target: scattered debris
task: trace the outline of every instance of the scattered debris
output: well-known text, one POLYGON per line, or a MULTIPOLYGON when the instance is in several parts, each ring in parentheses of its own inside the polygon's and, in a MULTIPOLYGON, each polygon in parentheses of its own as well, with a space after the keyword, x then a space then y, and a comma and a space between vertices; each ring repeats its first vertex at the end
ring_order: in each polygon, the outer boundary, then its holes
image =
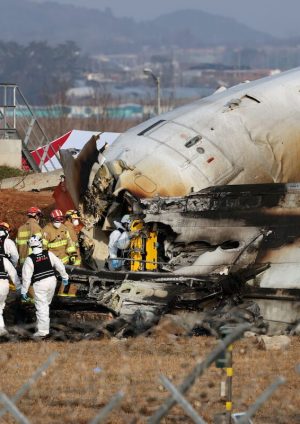
POLYGON ((291 339, 287 336, 286 335, 272 336, 263 335, 258 337, 258 344, 261 349, 266 350, 284 350, 288 349, 291 343, 291 339))

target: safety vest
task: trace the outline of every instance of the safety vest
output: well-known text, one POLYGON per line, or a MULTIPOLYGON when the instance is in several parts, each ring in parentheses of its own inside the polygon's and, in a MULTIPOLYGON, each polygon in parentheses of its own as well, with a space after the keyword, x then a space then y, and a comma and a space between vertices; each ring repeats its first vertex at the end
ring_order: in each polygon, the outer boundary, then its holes
POLYGON ((37 235, 41 237, 42 237, 42 233, 41 228, 37 222, 34 218, 29 218, 26 222, 26 223, 19 227, 17 234, 16 243, 19 254, 19 258, 20 264, 23 264, 27 256, 31 254, 32 253, 32 249, 28 247, 28 242, 29 238, 33 235, 37 235))
POLYGON ((74 242, 72 241, 68 231, 63 223, 58 229, 54 227, 50 222, 43 229, 43 245, 44 249, 51 251, 53 253, 66 265, 69 261, 69 256, 72 256, 72 254, 76 253, 76 248, 74 242))
POLYGON ((4 266, 4 257, 2 256, 0 256, 0 279, 8 279, 8 274, 5 269, 4 266))
POLYGON ((68 221, 67 220, 64 224, 68 230, 71 238, 76 248, 76 252, 75 261, 70 264, 76 266, 81 266, 81 258, 80 251, 79 247, 78 236, 76 232, 72 223, 68 221))
POLYGON ((32 283, 34 283, 41 280, 55 275, 53 267, 50 260, 48 251, 44 250, 41 253, 37 254, 33 254, 29 255, 32 260, 34 267, 33 275, 32 276, 32 283))

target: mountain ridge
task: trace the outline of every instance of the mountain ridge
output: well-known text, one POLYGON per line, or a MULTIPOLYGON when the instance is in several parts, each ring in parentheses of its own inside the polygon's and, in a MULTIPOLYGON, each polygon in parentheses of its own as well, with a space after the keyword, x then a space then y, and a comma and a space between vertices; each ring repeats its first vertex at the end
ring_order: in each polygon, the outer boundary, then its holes
POLYGON ((230 45, 235 46, 256 45, 275 42, 275 38, 262 32, 254 30, 230 18, 190 9, 172 12, 150 20, 140 21, 125 17, 115 17, 108 8, 104 11, 66 4, 57 3, 53 1, 38 3, 28 0, 1 0, 2 5, 0 17, 0 37, 2 41, 13 41, 25 43, 47 40, 51 44, 58 44, 70 40, 75 41, 85 53, 128 53, 141 51, 145 45, 150 48, 157 48, 161 46, 195 47, 215 45, 230 45), (17 25, 12 25, 15 19, 16 14, 22 16, 17 25))

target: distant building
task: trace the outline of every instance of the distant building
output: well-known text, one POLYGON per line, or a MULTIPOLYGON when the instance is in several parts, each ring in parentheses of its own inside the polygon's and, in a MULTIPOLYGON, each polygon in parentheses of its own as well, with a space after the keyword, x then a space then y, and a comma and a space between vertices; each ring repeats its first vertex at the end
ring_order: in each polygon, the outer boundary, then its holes
POLYGON ((95 91, 93 87, 85 86, 81 87, 77 87, 67 90, 66 94, 68 98, 93 98, 95 95, 95 91))

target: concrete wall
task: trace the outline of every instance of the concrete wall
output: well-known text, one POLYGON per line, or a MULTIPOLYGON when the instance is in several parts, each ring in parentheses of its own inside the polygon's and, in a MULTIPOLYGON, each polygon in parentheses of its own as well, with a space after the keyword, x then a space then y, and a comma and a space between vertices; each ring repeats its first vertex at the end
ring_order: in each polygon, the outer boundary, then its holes
POLYGON ((22 163, 22 145, 21 140, 17 139, 0 139, 0 166, 8 166, 13 168, 17 168, 21 169, 22 163))
POLYGON ((60 180, 60 175, 64 174, 63 173, 63 169, 57 170, 45 173, 35 173, 29 174, 25 176, 7 178, 0 181, 0 189, 15 189, 19 191, 31 191, 34 189, 38 190, 42 190, 51 188, 55 187, 59 184, 60 180))

